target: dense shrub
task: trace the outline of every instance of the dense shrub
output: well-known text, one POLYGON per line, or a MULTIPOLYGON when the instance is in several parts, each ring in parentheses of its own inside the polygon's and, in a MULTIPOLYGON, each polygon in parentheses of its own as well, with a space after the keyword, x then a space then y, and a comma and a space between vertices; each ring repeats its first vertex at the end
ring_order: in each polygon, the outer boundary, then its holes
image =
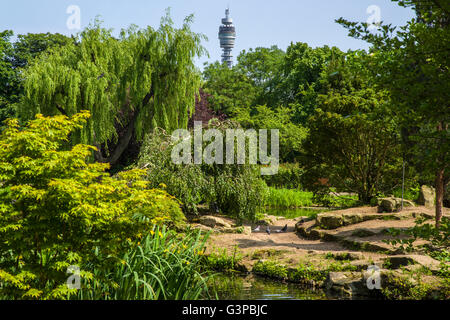
MULTIPOLYGON (((216 204, 222 212, 242 220, 254 220, 259 208, 263 207, 267 197, 267 186, 260 176, 260 169, 258 165, 241 164, 174 164, 171 158, 172 150, 175 144, 169 135, 161 130, 155 130, 152 134, 148 135, 141 152, 138 163, 138 168, 147 169, 147 178, 152 186, 156 187, 163 183, 167 191, 175 196, 182 202, 183 208, 186 213, 197 213, 197 205, 203 203, 216 204)), ((234 125, 228 121, 224 122, 212 121, 209 126, 223 131, 224 142, 225 146, 225 130, 234 125)))
MULTIPOLYGON (((149 232, 154 224, 165 222, 178 224, 184 219, 178 202, 163 190, 149 189, 147 181, 141 179, 145 172, 141 169, 122 172, 113 178, 105 171, 110 165, 98 163, 87 163, 86 159, 90 156, 94 147, 84 145, 62 148, 69 135, 82 127, 89 115, 87 111, 68 118, 64 116, 46 117, 38 115, 23 128, 18 127, 18 120, 8 120, 6 129, 0 134, 0 279, 2 283, 0 298, 17 299, 26 298, 59 299, 75 292, 66 285, 68 266, 95 263, 98 269, 114 264, 113 257, 122 255, 132 241, 149 232), (98 262, 96 256, 106 257, 98 262)), ((80 276, 85 279, 91 279, 93 274, 87 270, 81 270, 80 276)))
POLYGON ((296 189, 301 187, 301 178, 303 173, 303 169, 296 163, 286 163, 279 166, 278 174, 266 176, 263 177, 266 182, 268 186, 280 188, 292 189, 296 189))
POLYGON ((197 205, 208 200, 209 188, 209 181, 201 169, 201 166, 192 164, 174 164, 171 158, 171 153, 175 143, 171 140, 171 136, 161 129, 155 129, 151 134, 147 135, 139 156, 138 167, 147 170, 147 179, 152 187, 156 188, 163 185, 168 193, 173 195, 182 202, 183 210, 187 213, 197 213, 197 205))
POLYGON ((244 165, 219 165, 217 168, 217 175, 213 177, 213 181, 214 199, 221 210, 241 221, 246 220, 255 221, 257 212, 265 205, 267 197, 267 186, 264 181, 260 178, 260 172, 258 166, 244 165))

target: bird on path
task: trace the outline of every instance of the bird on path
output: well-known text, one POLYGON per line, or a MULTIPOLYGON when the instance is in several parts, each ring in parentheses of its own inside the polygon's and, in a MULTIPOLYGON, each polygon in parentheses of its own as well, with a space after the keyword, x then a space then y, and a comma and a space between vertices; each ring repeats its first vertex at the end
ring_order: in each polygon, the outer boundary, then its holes
POLYGON ((287 224, 281 229, 277 230, 277 233, 285 233, 287 230, 287 224))
POLYGON ((259 232, 260 230, 260 226, 259 225, 252 231, 255 232, 259 232))
POLYGON ((269 236, 271 233, 270 228, 271 227, 267 226, 266 231, 269 236))

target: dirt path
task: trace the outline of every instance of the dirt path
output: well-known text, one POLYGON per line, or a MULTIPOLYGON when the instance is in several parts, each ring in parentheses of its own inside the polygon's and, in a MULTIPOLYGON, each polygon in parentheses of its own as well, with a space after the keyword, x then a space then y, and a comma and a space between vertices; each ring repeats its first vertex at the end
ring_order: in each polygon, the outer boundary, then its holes
MULTIPOLYGON (((339 241, 309 240, 297 234, 295 226, 301 218, 291 219, 272 217, 274 221, 270 226, 272 233, 267 235, 265 226, 261 226, 261 231, 249 234, 229 233, 215 233, 209 238, 207 253, 225 249, 231 254, 236 246, 243 258, 242 263, 251 269, 254 263, 261 259, 271 258, 275 257, 281 263, 293 266, 306 262, 322 264, 328 261, 324 258, 326 254, 359 253, 361 261, 379 261, 388 256, 376 250, 368 250, 350 249, 339 241), (287 233, 277 233, 284 225, 287 225, 287 233)), ((388 228, 408 228, 413 226, 415 220, 414 216, 418 214, 434 215, 434 210, 423 207, 406 208, 399 215, 399 220, 383 220, 380 213, 380 219, 366 221, 345 226, 332 230, 323 230, 326 234, 334 236, 345 236, 352 241, 362 241, 385 248, 390 247, 381 240, 391 237, 382 232, 388 228), (360 237, 353 235, 354 232, 362 229, 375 234, 368 236, 364 234, 360 237)), ((376 207, 362 207, 336 211, 332 212, 336 214, 353 214, 372 215, 376 214, 376 207)), ((224 217, 220 217, 230 225, 234 224, 234 220, 224 217)), ((450 209, 446 208, 444 213, 450 216, 450 209)), ((316 223, 312 221, 308 224, 312 226, 316 223)), ((255 225, 245 225, 253 229, 255 225)))

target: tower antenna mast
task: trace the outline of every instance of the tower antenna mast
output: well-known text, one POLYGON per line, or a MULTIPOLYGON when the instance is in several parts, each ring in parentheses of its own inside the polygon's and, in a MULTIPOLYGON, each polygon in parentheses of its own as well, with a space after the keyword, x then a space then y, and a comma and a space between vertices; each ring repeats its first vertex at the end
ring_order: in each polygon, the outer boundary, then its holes
POLYGON ((223 50, 222 59, 222 63, 226 63, 229 68, 231 68, 233 64, 232 50, 235 46, 236 32, 235 26, 233 24, 233 20, 230 16, 229 5, 225 12, 225 18, 222 19, 222 24, 219 28, 219 34, 220 46, 223 50))

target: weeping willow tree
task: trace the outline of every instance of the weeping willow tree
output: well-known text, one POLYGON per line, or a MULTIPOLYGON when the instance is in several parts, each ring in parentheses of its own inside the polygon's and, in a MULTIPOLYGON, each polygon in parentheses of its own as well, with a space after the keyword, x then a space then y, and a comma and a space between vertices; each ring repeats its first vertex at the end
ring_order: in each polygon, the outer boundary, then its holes
POLYGON ((198 92, 200 84, 200 74, 193 61, 206 52, 201 43, 205 36, 191 31, 192 15, 186 18, 182 27, 178 29, 174 27, 168 11, 166 16, 162 18, 159 29, 139 29, 135 26, 122 30, 118 38, 112 36, 112 31, 103 28, 98 20, 78 35, 75 42, 44 55, 25 71, 25 97, 18 113, 22 119, 30 119, 39 113, 49 116, 61 114, 71 116, 82 110, 89 110, 92 115, 85 129, 73 136, 74 142, 95 145, 98 149, 94 156, 97 161, 115 164, 134 139, 140 141, 148 130, 155 127, 160 127, 170 131, 179 128, 186 128, 189 116, 195 108, 195 96, 198 92))

